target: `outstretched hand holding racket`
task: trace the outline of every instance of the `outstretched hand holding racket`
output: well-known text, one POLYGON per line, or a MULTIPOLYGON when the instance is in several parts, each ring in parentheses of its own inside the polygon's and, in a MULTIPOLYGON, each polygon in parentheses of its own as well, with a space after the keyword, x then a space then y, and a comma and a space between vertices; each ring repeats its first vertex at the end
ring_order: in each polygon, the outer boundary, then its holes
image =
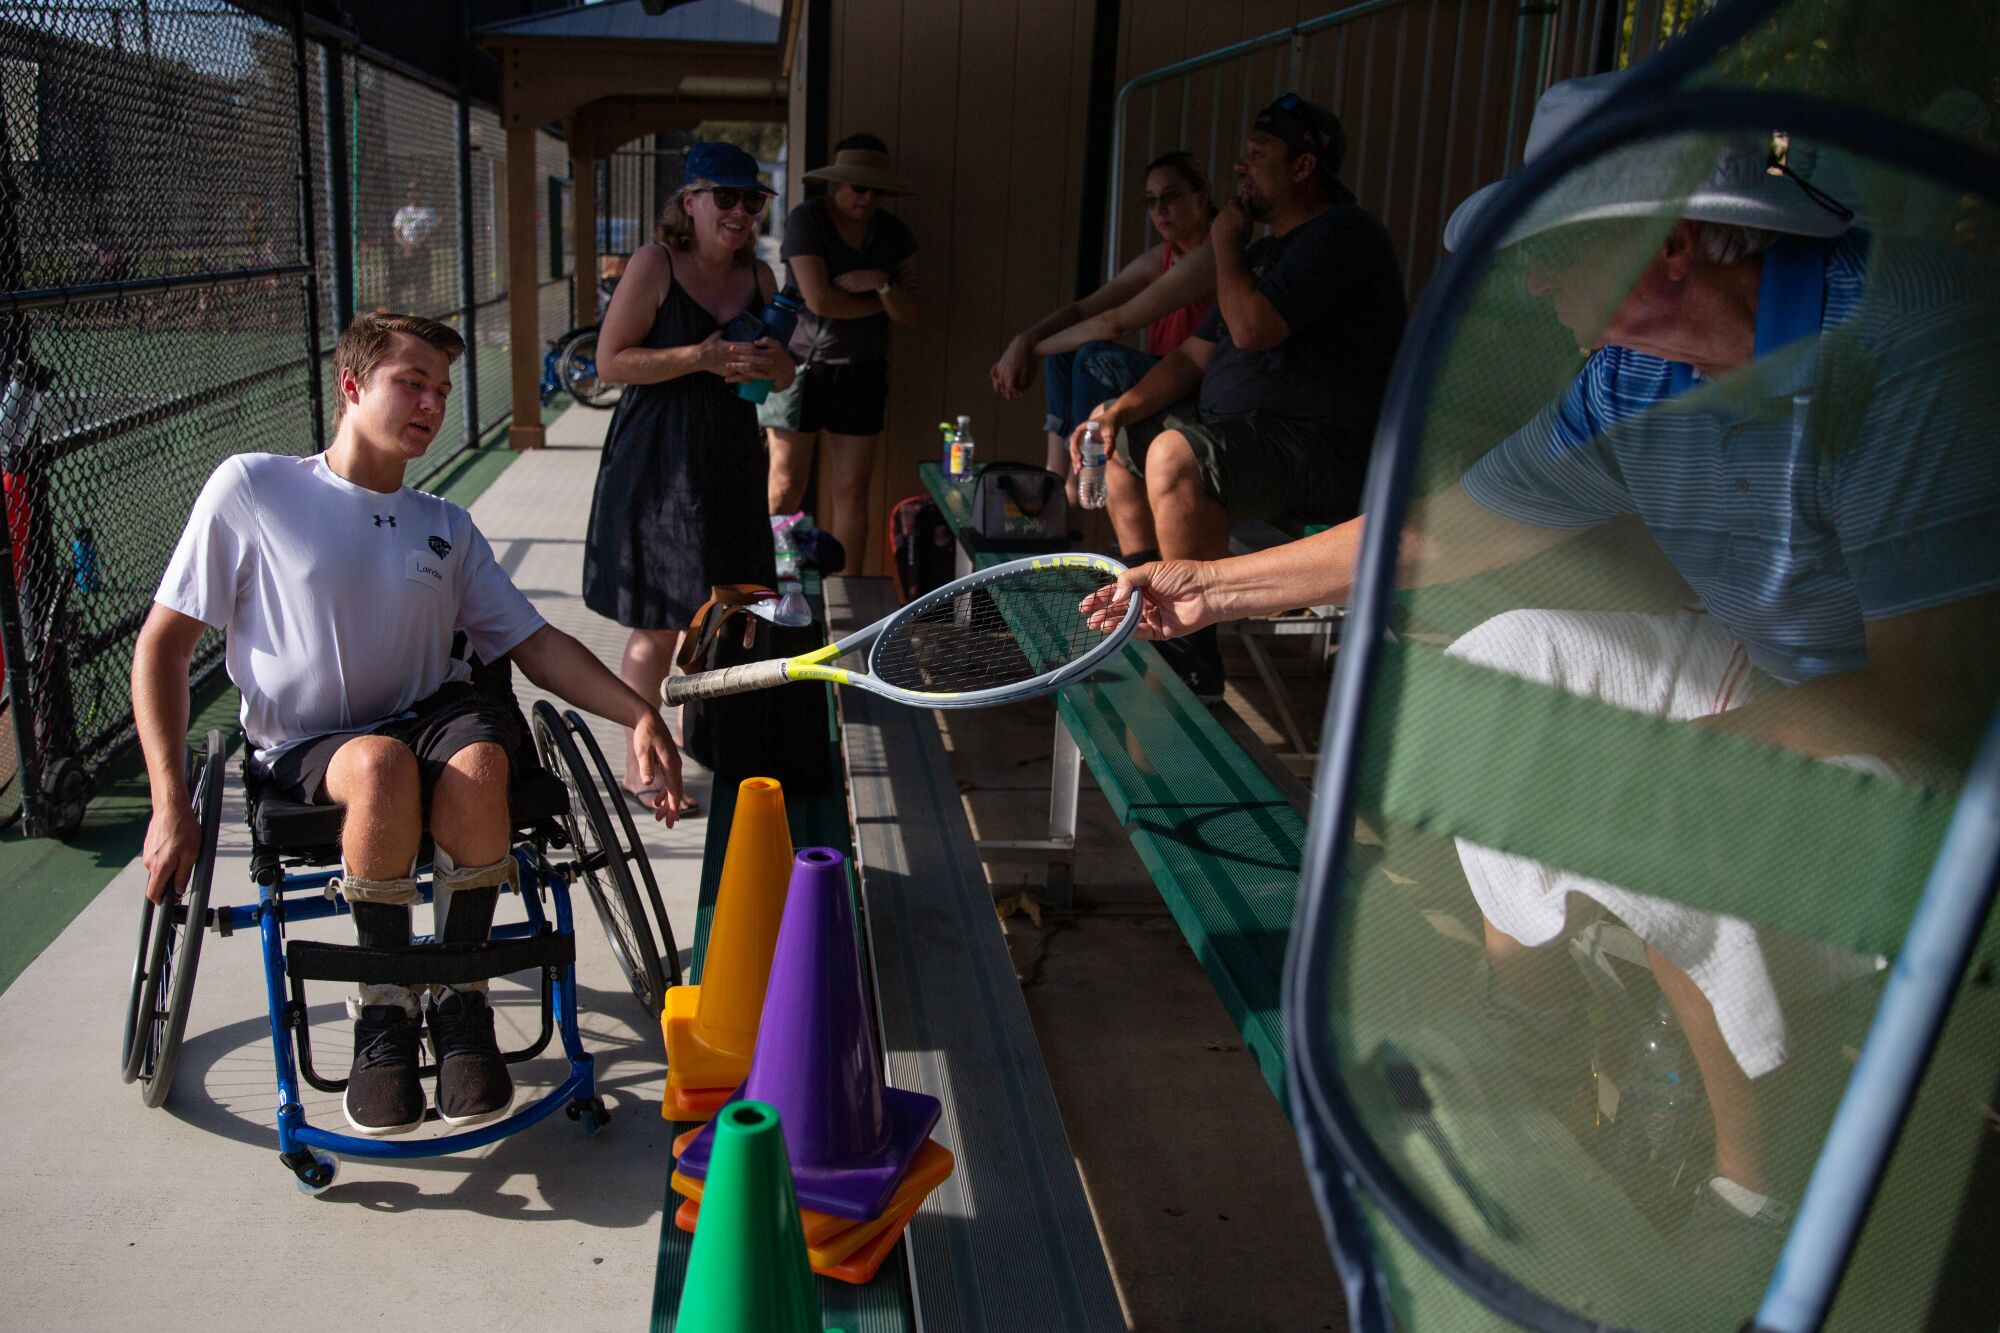
POLYGON ((1130 620, 1134 607, 1140 608, 1136 637, 1153 641, 1186 635, 1224 618, 1202 576, 1207 566, 1203 561, 1163 560, 1123 570, 1114 581, 1086 596, 1079 610, 1092 627, 1105 627, 1130 620))
POLYGON ((693 699, 748 692, 791 681, 812 680, 862 688, 895 701, 930 708, 978 707, 1011 702, 1055 690, 1094 671, 1129 638, 1138 622, 1142 599, 1131 598, 1119 613, 1085 618, 1083 600, 1113 585, 1125 566, 1101 556, 1068 554, 1026 558, 980 571, 921 596, 893 614, 826 647, 798 656, 667 678, 662 689, 663 702, 671 706, 693 699), (866 668, 831 665, 841 655, 867 648, 866 668))

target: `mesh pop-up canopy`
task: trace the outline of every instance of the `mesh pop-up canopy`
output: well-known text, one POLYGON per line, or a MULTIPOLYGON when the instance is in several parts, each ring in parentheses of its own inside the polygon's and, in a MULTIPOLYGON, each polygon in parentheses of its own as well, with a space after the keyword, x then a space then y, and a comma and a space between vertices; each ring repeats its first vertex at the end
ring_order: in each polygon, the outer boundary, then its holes
MULTIPOLYGON (((1869 1040, 1956 809, 1997 797, 1968 776, 2000 686, 2000 156, 2000 19, 1989 5, 1741 2, 1628 75, 1550 90, 1518 180, 1473 202, 1448 232, 1459 259, 1435 281, 1406 342, 1371 473, 1369 533, 1333 699, 1288 991, 1296 1115, 1359 1314, 1426 1330, 1502 1326, 1733 1329, 1755 1318, 1842 1100, 1869 1040)), ((1841 1328, 1994 1328, 2000 1283, 1986 1257, 2000 1212, 2000 935, 1988 920, 1977 938, 1830 1310, 1841 1328)))

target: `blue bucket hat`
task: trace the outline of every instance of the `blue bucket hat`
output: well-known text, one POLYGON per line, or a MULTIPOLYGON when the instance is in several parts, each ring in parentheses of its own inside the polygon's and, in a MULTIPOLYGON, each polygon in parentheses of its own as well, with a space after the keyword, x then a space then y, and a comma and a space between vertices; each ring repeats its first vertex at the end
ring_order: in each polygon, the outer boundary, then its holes
POLYGON ((727 142, 698 142, 689 149, 684 166, 684 180, 702 180, 721 187, 762 192, 768 195, 775 192, 759 180, 756 160, 741 148, 727 142))

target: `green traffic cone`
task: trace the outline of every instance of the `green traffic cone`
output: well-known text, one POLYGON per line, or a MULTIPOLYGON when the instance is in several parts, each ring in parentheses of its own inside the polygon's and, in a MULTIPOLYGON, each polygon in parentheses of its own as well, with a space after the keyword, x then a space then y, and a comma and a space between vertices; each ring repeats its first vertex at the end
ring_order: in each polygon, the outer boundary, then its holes
POLYGON ((822 1333, 822 1312, 808 1258, 778 1111, 768 1103, 748 1100, 730 1104, 713 1120, 713 1150, 676 1325, 677 1333, 822 1333))

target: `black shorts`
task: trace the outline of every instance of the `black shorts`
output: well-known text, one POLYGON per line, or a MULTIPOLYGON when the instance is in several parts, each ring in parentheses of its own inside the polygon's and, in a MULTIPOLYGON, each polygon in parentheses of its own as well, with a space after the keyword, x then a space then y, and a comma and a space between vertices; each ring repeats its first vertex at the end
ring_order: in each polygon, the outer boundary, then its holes
POLYGON ((763 427, 813 435, 823 430, 835 434, 864 437, 882 433, 888 392, 888 369, 886 360, 839 364, 809 363, 800 367, 792 386, 781 392, 773 390, 759 408, 758 419, 763 427))
POLYGON ((512 767, 517 768, 524 737, 519 712, 512 699, 483 692, 470 683, 451 683, 412 706, 411 714, 365 730, 331 733, 301 741, 279 754, 270 766, 260 765, 263 792, 289 800, 315 805, 330 804, 326 791, 326 774, 339 748, 360 735, 377 735, 393 738, 408 746, 418 760, 423 805, 428 808, 438 779, 450 759, 459 751, 479 742, 494 742, 504 747, 512 767))

